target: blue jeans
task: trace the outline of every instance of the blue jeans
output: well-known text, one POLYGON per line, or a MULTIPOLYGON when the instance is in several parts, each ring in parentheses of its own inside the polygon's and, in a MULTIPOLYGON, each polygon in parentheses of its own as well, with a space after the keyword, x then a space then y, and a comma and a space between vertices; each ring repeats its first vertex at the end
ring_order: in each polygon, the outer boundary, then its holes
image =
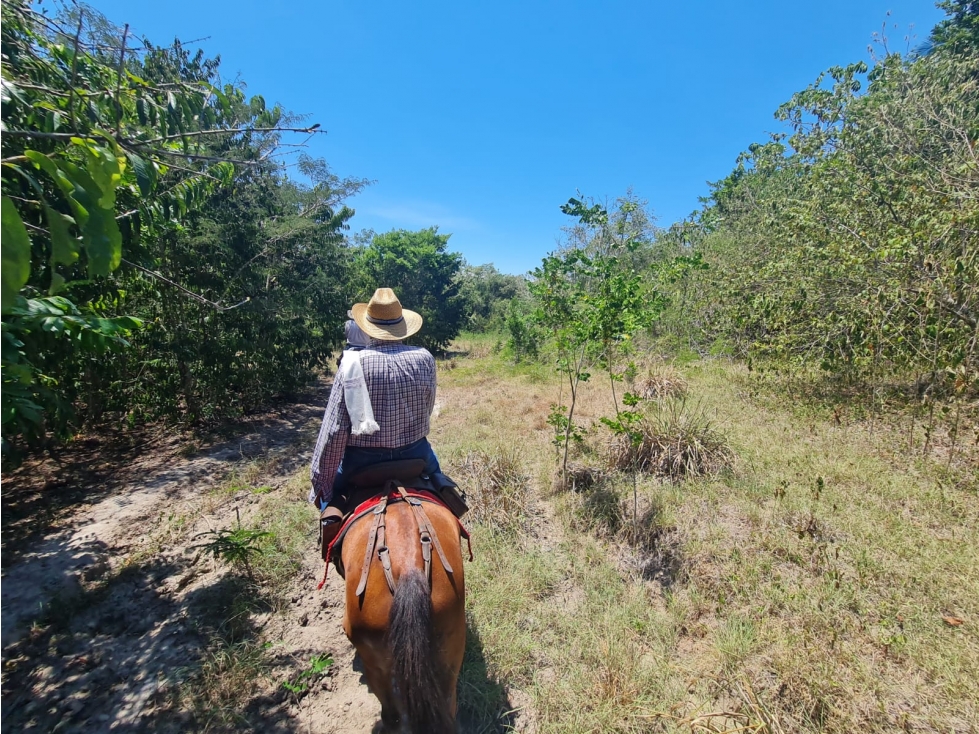
MULTIPOLYGON (((413 443, 399 448, 347 447, 337 472, 333 487, 334 500, 345 494, 345 489, 350 478, 366 467, 383 462, 411 459, 424 459, 426 463, 423 473, 430 476, 441 471, 438 460, 427 438, 423 438, 413 443)), ((321 502, 322 508, 326 505, 321 502)))

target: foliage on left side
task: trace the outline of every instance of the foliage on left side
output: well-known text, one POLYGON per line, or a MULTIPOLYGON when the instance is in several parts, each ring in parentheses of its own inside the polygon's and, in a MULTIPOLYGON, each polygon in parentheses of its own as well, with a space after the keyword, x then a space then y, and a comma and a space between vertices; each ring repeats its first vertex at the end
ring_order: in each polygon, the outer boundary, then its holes
POLYGON ((289 180, 281 163, 281 136, 287 132, 311 135, 318 130, 277 107, 267 108, 261 95, 247 98, 241 85, 219 85, 218 61, 180 46, 158 47, 118 29, 85 5, 53 19, 21 0, 4 0, 2 36, 3 108, 2 171, 3 451, 66 437, 85 423, 109 419, 132 422, 163 417, 193 420, 238 415, 274 395, 298 388, 335 347, 349 295, 341 231, 354 213, 341 202, 367 182, 338 179, 323 162, 300 156, 299 167, 309 186, 289 180))

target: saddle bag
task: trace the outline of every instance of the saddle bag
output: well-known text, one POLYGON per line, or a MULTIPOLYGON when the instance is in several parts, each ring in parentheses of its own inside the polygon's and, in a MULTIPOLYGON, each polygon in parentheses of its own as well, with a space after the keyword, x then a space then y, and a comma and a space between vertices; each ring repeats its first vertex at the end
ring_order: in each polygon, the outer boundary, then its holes
POLYGON ((446 475, 441 473, 435 473, 431 475, 430 480, 437 494, 457 518, 461 518, 469 509, 465 500, 465 496, 456 483, 446 475))

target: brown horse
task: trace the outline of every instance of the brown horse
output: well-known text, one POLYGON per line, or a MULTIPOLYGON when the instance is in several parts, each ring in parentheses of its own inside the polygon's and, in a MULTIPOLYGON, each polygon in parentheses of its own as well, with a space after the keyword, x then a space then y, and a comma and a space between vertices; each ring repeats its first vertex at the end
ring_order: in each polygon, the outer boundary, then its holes
POLYGON ((371 532, 373 513, 360 518, 351 525, 342 544, 341 556, 346 575, 344 630, 361 657, 369 687, 381 703, 383 730, 395 731, 402 725, 415 734, 440 734, 455 731, 456 685, 464 654, 466 635, 463 562, 459 524, 454 515, 442 505, 424 502, 424 515, 429 520, 452 572, 447 572, 436 553, 430 564, 431 586, 425 575, 418 515, 406 501, 388 502, 384 517, 384 533, 377 543, 386 542, 394 587, 393 595, 377 552, 372 550, 366 585, 361 594, 357 593, 371 532))

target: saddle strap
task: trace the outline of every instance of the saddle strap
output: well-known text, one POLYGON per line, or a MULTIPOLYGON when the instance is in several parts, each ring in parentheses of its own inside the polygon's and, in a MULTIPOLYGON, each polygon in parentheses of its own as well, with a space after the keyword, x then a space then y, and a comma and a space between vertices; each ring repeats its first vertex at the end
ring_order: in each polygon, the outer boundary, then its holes
POLYGON ((399 486, 398 491, 414 512, 419 529, 423 556, 426 560, 426 575, 430 582, 431 545, 434 545, 443 567, 447 574, 453 574, 453 570, 442 547, 438 537, 419 499, 409 496, 405 488, 399 486))
POLYGON ((392 595, 395 593, 395 580, 393 576, 392 567, 389 550, 387 546, 385 537, 386 527, 383 514, 378 533, 378 556, 381 563, 387 584, 392 595))
MULTIPOLYGON (((362 567, 362 571, 359 583, 355 593, 358 597, 365 592, 374 549, 378 539, 379 528, 383 527, 385 510, 387 503, 387 497, 384 497, 371 513, 374 515, 370 528, 362 567)), ((383 547, 383 538, 381 544, 383 547)))

